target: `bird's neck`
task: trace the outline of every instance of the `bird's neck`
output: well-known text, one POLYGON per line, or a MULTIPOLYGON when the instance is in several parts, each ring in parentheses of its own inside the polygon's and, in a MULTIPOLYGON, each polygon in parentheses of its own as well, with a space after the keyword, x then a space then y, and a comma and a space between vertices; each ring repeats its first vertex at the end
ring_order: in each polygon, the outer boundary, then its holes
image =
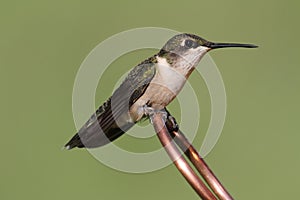
POLYGON ((159 54, 156 58, 157 62, 158 65, 162 65, 168 67, 184 76, 187 79, 199 62, 198 60, 189 60, 182 56, 175 55, 174 53, 170 53, 168 54, 163 56, 159 56, 159 54))

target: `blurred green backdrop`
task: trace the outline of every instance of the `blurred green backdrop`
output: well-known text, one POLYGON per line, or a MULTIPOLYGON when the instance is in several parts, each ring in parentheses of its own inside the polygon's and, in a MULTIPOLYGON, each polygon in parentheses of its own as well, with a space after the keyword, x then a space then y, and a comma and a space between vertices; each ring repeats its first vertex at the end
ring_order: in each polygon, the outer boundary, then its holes
MULTIPOLYGON (((125 2, 117 1, 34 1, 0 1, 0 47, 1 129, 0 199, 168 199, 199 199, 195 193, 185 181, 173 165, 153 173, 141 174, 128 174, 113 170, 99 163, 86 150, 62 151, 61 146, 76 132, 72 116, 72 89, 77 70, 85 57, 97 44, 114 34, 132 28, 148 26, 163 27, 198 34, 210 40, 256 43, 260 48, 253 50, 221 50, 210 53, 222 73, 227 93, 228 106, 226 122, 222 135, 216 146, 206 159, 212 169, 236 199, 288 199, 297 197, 300 182, 299 129, 299 84, 299 34, 299 1, 240 1, 236 0, 222 1, 150 1, 146 2, 138 1, 125 2)), ((201 133, 205 133, 209 119, 209 97, 204 85, 193 85, 207 106, 201 107, 202 124, 195 145, 199 148, 201 144, 201 133)), ((121 59, 128 69, 153 53, 152 51, 141 51, 134 56, 134 52, 121 59)), ((112 88, 106 88, 99 82, 100 91, 96 94, 97 106, 111 94, 112 88)), ((124 148, 131 143, 138 144, 125 137, 116 142, 124 148)), ((101 80, 107 84, 113 84, 118 78, 101 80)), ((152 138, 153 145, 159 146, 156 138, 152 138)), ((176 113, 176 106, 171 106, 171 110, 176 113)), ((198 79, 197 75, 192 75, 191 80, 198 79)), ((117 69, 116 62, 111 69, 117 69)), ((135 151, 131 145, 130 150, 135 151)))

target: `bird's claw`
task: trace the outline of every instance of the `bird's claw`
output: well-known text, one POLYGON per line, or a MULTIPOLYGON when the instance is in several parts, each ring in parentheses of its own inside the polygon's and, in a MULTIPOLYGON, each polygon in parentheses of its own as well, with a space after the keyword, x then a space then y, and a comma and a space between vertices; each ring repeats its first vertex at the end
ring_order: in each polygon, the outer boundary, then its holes
POLYGON ((145 115, 149 116, 150 118, 151 125, 152 123, 153 125, 152 116, 155 114, 160 113, 164 122, 166 123, 169 115, 167 111, 164 109, 160 110, 156 110, 153 108, 145 105, 143 108, 144 110, 145 115))
POLYGON ((166 122, 166 126, 169 131, 170 132, 174 131, 178 131, 179 130, 179 126, 176 121, 174 117, 168 113, 168 117, 166 122))

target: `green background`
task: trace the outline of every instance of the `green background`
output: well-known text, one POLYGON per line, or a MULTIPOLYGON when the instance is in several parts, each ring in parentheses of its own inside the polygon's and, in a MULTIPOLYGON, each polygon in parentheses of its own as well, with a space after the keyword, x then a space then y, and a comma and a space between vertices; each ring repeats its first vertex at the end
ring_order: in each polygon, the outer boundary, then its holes
MULTIPOLYGON (((62 151, 61 147, 76 131, 72 115, 72 91, 75 77, 81 63, 90 51, 99 43, 112 35, 132 28, 150 26, 170 28, 178 31, 195 33, 211 40, 255 43, 261 47, 254 50, 231 49, 215 51, 210 53, 222 74, 226 88, 228 105, 226 122, 220 139, 211 153, 205 158, 215 173, 236 199, 281 199, 298 198, 300 181, 299 131, 299 83, 299 34, 299 3, 295 1, 240 1, 236 0, 222 1, 148 1, 124 2, 111 0, 106 2, 84 1, 0 1, 0 86, 1 92, 0 187, 0 199, 169 199, 198 199, 197 195, 185 181, 173 165, 155 172, 144 174, 128 174, 111 169, 95 160, 86 150, 62 151)), ((202 85, 192 85, 203 99, 201 113, 203 120, 195 145, 199 149, 201 142, 209 121, 209 97, 203 82, 202 85)), ((121 62, 116 61, 107 73, 109 78, 102 80, 109 88, 100 83, 101 91, 96 94, 97 107, 112 93, 112 86, 118 78, 111 75, 118 69, 116 64, 121 62)), ((152 54, 154 51, 140 51, 121 58, 123 65, 128 69, 152 54)), ((123 147, 138 151, 143 148, 138 143, 125 136, 116 142, 123 147)), ((148 148, 155 148, 159 146, 156 138, 152 138, 148 148)), ((175 102, 169 109, 178 114, 175 102)), ((191 84, 200 77, 191 75, 191 84)))

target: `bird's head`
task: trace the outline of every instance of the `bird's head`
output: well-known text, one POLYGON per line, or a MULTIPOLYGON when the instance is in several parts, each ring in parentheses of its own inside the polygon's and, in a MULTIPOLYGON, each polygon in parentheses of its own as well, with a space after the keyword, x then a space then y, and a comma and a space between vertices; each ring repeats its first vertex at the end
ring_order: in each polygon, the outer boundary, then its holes
POLYGON ((233 47, 254 48, 258 46, 250 44, 228 43, 217 43, 208 41, 196 35, 184 33, 176 35, 169 40, 168 41, 159 52, 158 56, 166 58, 169 63, 175 65, 180 62, 182 66, 182 62, 186 62, 193 66, 197 65, 201 58, 209 51, 213 49, 222 48, 233 47))

